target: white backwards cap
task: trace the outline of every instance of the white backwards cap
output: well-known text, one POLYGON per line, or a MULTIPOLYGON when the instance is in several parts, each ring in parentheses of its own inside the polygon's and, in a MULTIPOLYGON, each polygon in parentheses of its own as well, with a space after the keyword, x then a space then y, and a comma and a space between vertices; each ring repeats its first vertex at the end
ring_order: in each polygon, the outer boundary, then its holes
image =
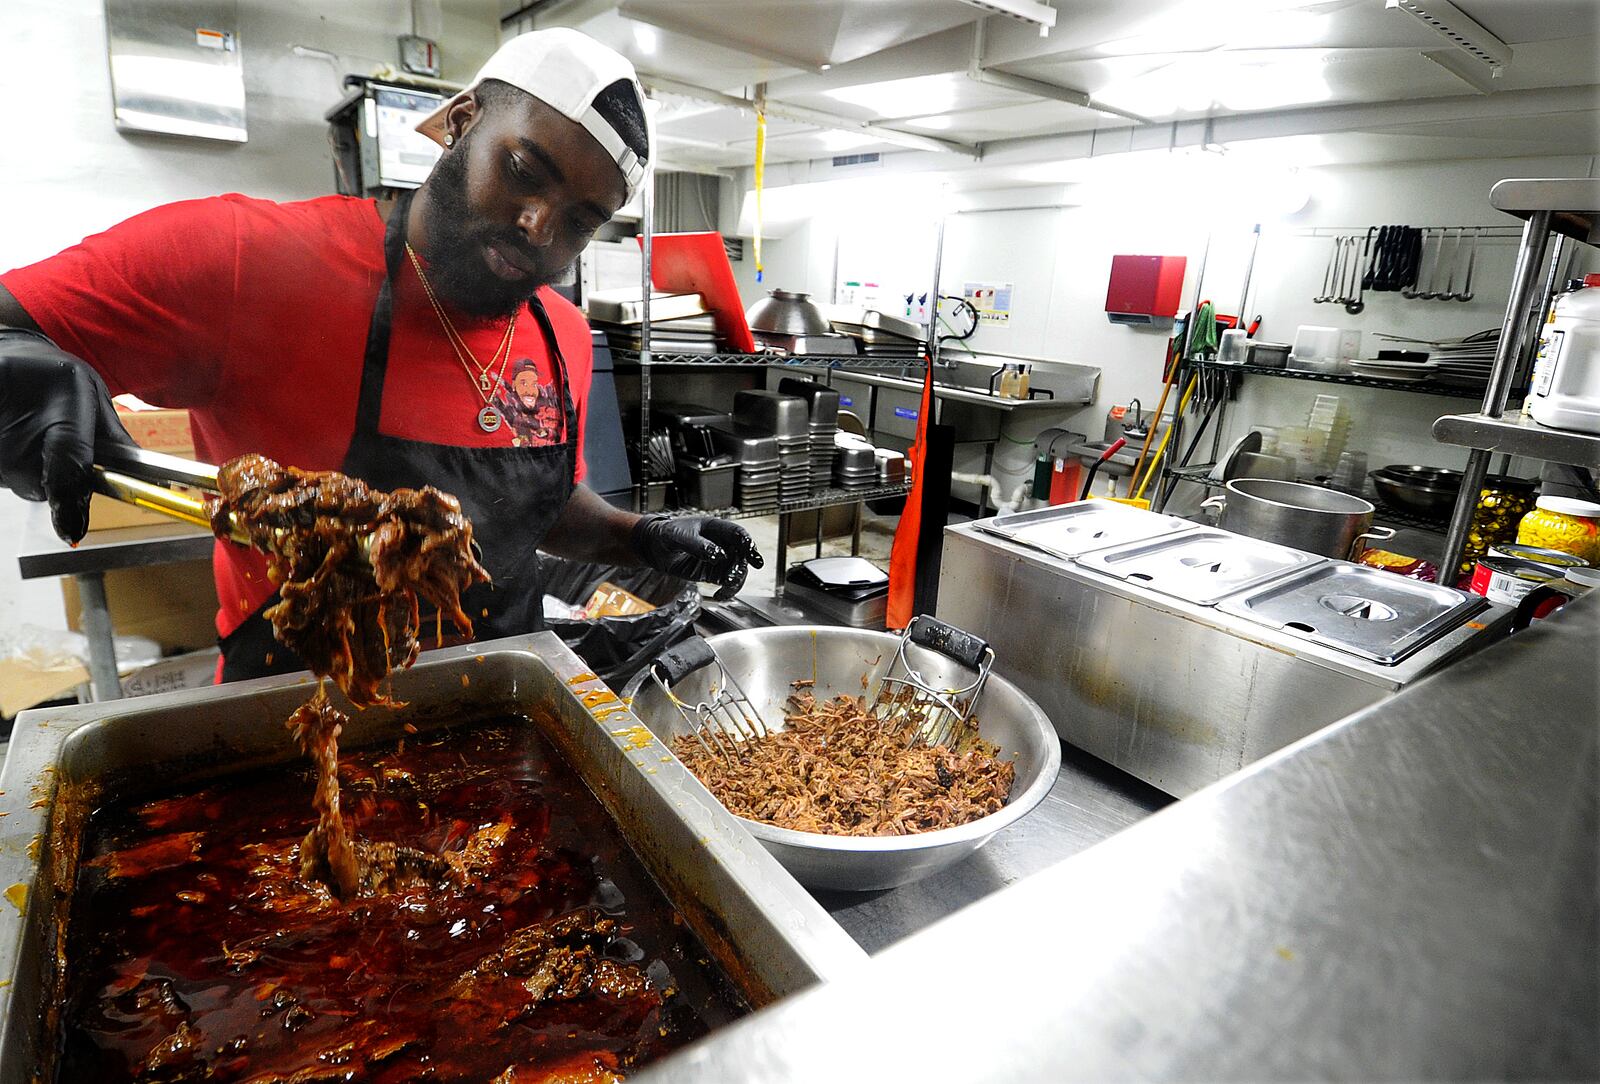
POLYGON ((645 97, 633 66, 623 55, 571 28, 552 28, 522 34, 504 43, 481 68, 468 86, 421 122, 415 130, 443 144, 448 109, 487 79, 499 80, 532 95, 585 128, 616 163, 626 184, 626 200, 631 200, 648 173, 652 139, 645 97), (629 147, 612 122, 594 108, 595 99, 604 89, 619 81, 627 82, 637 97, 640 115, 646 124, 646 151, 642 157, 629 147))

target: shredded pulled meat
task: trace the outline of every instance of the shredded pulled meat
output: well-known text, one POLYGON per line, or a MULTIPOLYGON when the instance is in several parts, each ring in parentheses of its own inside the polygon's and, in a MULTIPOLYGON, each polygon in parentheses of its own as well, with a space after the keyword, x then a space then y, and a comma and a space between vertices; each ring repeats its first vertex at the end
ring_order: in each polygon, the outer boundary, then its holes
POLYGON ((300 876, 324 883, 341 900, 382 894, 417 886, 448 882, 471 883, 473 870, 461 860, 455 862, 395 843, 358 841, 347 830, 340 807, 340 786, 338 776, 337 740, 348 718, 330 703, 320 686, 318 692, 290 716, 286 723, 298 746, 312 761, 318 777, 312 803, 319 820, 300 844, 300 876))
POLYGON ((331 678, 357 707, 393 702, 379 686, 391 670, 409 667, 419 652, 419 595, 464 634, 471 636, 472 623, 459 604, 461 591, 490 577, 472 554, 472 528, 455 498, 432 487, 382 492, 340 473, 302 471, 254 454, 231 460, 219 469, 219 496, 208 505, 214 533, 228 538, 232 523, 243 527, 252 545, 269 555, 269 575, 279 589, 280 601, 266 611, 277 639, 296 652, 314 673, 331 678))
MULTIPOLYGON (((320 678, 331 678, 357 708, 396 702, 380 687, 392 670, 409 667, 419 653, 419 595, 470 637, 473 625, 459 604, 462 590, 490 578, 472 554, 472 528, 455 498, 430 487, 381 492, 343 474, 290 469, 257 454, 230 460, 218 470, 218 495, 208 509, 214 533, 226 539, 236 524, 269 559, 269 573, 281 600, 265 612, 277 639, 296 652, 320 678)), ((322 685, 285 723, 300 748, 313 762, 318 776, 312 804, 319 820, 301 843, 301 876, 323 882, 341 899, 380 894, 465 873, 437 857, 391 843, 372 843, 352 838, 341 815, 336 740, 348 717, 331 705, 322 685)))
POLYGON ((726 757, 707 749, 695 735, 678 735, 672 748, 685 764, 731 812, 742 817, 793 830, 836 835, 877 836, 920 833, 967 823, 999 810, 1007 800, 1015 773, 1014 763, 998 759, 996 747, 969 733, 952 749, 943 745, 913 745, 916 722, 885 723, 870 714, 864 697, 842 696, 820 702, 809 692, 797 692, 787 701, 784 730, 737 742, 738 756, 726 757))

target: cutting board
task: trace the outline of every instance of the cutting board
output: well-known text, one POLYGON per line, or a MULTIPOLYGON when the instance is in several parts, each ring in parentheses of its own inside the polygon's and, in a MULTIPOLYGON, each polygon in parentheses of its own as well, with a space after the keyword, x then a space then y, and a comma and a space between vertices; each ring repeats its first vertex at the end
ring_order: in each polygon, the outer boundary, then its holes
POLYGON ((677 294, 690 293, 702 295, 706 307, 714 316, 718 334, 728 351, 755 353, 755 343, 745 317, 744 308, 720 232, 702 232, 657 234, 653 236, 651 264, 652 281, 655 289, 677 294))

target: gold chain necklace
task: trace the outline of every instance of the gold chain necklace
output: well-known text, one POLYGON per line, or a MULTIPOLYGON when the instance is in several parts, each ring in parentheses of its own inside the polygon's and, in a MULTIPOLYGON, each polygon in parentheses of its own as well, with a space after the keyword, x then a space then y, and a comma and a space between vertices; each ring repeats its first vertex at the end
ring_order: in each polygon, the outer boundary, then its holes
POLYGON ((415 251, 408 243, 406 249, 412 265, 439 320, 455 355, 477 390, 484 405, 476 414, 477 425, 486 433, 496 432, 504 422, 501 412, 493 403, 493 395, 502 386, 511 351, 515 327, 520 310, 513 312, 501 341, 487 363, 479 363, 465 340, 455 328, 434 292, 415 251), (498 361, 499 368, 491 383, 489 374, 498 361))

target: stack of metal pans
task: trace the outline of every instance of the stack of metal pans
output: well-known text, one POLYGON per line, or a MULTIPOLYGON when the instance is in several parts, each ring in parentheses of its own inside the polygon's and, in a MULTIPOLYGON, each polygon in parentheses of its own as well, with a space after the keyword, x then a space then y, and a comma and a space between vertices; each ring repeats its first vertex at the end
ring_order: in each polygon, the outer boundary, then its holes
POLYGON ((878 485, 878 469, 875 449, 869 446, 851 445, 837 448, 834 470, 834 482, 839 488, 847 490, 870 489, 878 485))
POLYGON ((771 434, 776 438, 778 457, 778 502, 787 503, 802 500, 811 493, 810 409, 805 399, 776 391, 762 390, 740 390, 735 397, 734 421, 751 431, 771 434))
POLYGON ((834 436, 837 431, 837 418, 840 400, 838 391, 813 381, 784 376, 779 383, 779 393, 796 395, 808 401, 809 407, 809 458, 810 490, 813 495, 831 486, 835 453, 834 436))
POLYGON ((742 510, 749 511, 773 507, 779 502, 780 465, 777 438, 733 423, 712 426, 711 433, 717 450, 732 457, 736 464, 734 504, 742 510))

